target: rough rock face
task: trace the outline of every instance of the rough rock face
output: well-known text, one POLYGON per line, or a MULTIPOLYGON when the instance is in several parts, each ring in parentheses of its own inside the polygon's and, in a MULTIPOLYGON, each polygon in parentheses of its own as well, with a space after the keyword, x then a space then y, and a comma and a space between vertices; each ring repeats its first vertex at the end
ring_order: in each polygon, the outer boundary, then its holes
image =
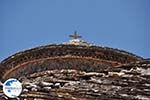
MULTIPOLYGON (((92 46, 88 47, 89 46, 67 45, 47 45, 49 46, 44 46, 22 52, 16 54, 1 62, 0 65, 1 70, 0 71, 0 79, 3 83, 8 78, 14 77, 21 81, 23 85, 23 90, 21 95, 16 99, 27 100, 150 100, 150 60, 145 60, 142 58, 127 52, 115 49, 103 47, 92 46)), ((8 99, 2 92, 2 86, 0 89, 0 100, 8 99)))

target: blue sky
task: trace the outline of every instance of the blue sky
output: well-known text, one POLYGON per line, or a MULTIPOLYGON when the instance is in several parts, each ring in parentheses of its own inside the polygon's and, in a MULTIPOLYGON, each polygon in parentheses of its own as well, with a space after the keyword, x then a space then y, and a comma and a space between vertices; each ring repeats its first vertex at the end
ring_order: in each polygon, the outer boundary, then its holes
POLYGON ((80 35, 82 35, 83 39, 96 44, 110 47, 122 49, 128 51, 145 58, 150 58, 150 0, 0 0, 0 57, 0 61, 17 52, 30 48, 36 47, 40 45, 55 43, 60 43, 68 41, 69 39, 68 35, 72 33, 77 30, 80 35))

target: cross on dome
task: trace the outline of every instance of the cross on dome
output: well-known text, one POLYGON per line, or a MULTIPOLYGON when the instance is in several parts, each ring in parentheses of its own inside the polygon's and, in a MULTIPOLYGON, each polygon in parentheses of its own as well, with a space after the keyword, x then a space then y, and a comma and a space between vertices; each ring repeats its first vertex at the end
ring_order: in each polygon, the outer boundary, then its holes
POLYGON ((78 35, 76 30, 75 32, 74 30, 74 33, 68 36, 72 39, 68 41, 70 42, 66 42, 65 44, 70 44, 73 45, 71 44, 75 45, 79 45, 90 46, 91 44, 87 42, 82 39, 81 40, 82 36, 78 35))
POLYGON ((79 36, 77 33, 77 31, 76 31, 72 34, 74 35, 69 35, 69 38, 70 36, 73 40, 74 39, 82 38, 82 36, 79 36))

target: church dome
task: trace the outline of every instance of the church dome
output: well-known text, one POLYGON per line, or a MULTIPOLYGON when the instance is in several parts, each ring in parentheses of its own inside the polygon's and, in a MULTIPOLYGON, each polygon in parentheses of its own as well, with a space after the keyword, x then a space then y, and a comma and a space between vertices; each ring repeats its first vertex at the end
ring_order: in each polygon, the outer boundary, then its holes
POLYGON ((131 53, 121 50, 108 47, 97 46, 84 41, 76 34, 72 35, 73 39, 66 43, 60 44, 53 44, 42 46, 37 47, 23 51, 17 53, 7 58, 0 63, 0 80, 3 82, 10 78, 16 78, 22 82, 24 90, 22 94, 19 98, 29 99, 36 98, 41 98, 42 100, 47 99, 53 99, 58 100, 62 99, 69 100, 76 100, 89 99, 87 100, 103 99, 114 100, 115 98, 120 99, 126 99, 131 100, 129 99, 144 98, 149 98, 145 90, 141 90, 146 88, 148 92, 150 90, 148 87, 150 84, 148 83, 150 72, 150 61, 131 53))

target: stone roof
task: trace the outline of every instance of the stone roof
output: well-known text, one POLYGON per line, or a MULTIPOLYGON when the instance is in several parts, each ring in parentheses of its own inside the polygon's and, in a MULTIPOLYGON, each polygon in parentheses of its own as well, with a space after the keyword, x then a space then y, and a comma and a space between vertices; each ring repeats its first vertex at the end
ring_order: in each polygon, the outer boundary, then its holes
MULTIPOLYGON (((66 44, 55 44, 37 47, 35 48, 19 52, 7 58, 0 63, 0 79, 2 83, 6 80, 12 77, 17 79, 21 81, 23 85, 23 89, 22 94, 17 98, 31 100, 33 99, 47 100, 94 100, 98 99, 105 100, 150 100, 150 59, 145 59, 134 54, 121 50, 107 47, 103 47, 92 45, 80 45, 81 43, 76 44, 72 43, 68 43, 66 44)), ((2 93, 2 86, 0 89, 0 100, 4 100, 8 98, 2 93)), ((80 43, 81 41, 75 41, 80 43)), ((74 42, 74 40, 70 42, 74 42)))

